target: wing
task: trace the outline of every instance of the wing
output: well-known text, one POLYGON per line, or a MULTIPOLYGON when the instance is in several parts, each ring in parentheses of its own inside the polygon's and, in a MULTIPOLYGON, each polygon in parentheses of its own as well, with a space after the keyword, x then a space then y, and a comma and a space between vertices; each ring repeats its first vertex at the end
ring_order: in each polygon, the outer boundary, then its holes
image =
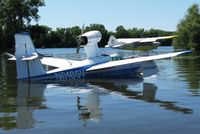
POLYGON ((123 44, 126 44, 139 42, 143 39, 141 38, 121 38, 117 39, 117 41, 123 44))
POLYGON ((123 44, 136 43, 136 42, 140 43, 149 42, 154 42, 159 40, 170 39, 177 37, 175 35, 173 36, 167 36, 157 37, 143 38, 121 38, 117 39, 117 41, 122 43, 123 44))
POLYGON ((184 51, 180 52, 177 52, 165 54, 156 55, 152 56, 141 57, 128 59, 124 60, 114 61, 103 64, 98 65, 94 66, 90 67, 92 68, 87 69, 87 71, 94 71, 108 68, 115 67, 119 66, 132 64, 139 63, 147 61, 157 60, 161 59, 174 57, 177 56, 188 53, 191 53, 191 51, 184 51))
POLYGON ((128 49, 133 49, 143 46, 152 46, 157 45, 160 43, 155 41, 157 41, 167 39, 171 39, 177 36, 165 36, 159 37, 143 38, 120 38, 116 39, 114 36, 110 36, 108 43, 105 47, 117 48, 128 49))
POLYGON ((156 37, 147 38, 143 38, 138 42, 142 43, 149 42, 154 42, 159 40, 170 39, 177 37, 174 35, 175 36, 170 36, 156 37))

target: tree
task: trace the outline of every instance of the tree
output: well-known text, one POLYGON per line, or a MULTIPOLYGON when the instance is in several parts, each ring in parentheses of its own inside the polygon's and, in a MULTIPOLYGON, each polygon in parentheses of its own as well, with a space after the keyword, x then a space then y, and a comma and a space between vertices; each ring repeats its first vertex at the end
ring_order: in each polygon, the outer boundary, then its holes
POLYGON ((114 35, 118 38, 129 38, 130 36, 128 31, 122 26, 118 26, 116 29, 116 35, 114 35))
POLYGON ((15 33, 18 32, 24 31, 29 24, 30 26, 30 22, 33 20, 37 22, 39 18, 38 12, 38 8, 41 6, 44 6, 44 0, 1 0, 0 3, 0 28, 3 30, 4 46, 10 48, 14 43, 14 38, 13 38, 15 33))
POLYGON ((2 28, 0 28, 0 52, 3 48, 3 42, 2 44, 3 40, 3 37, 2 28))
POLYGON ((185 16, 180 22, 177 26, 177 31, 178 37, 175 41, 175 46, 176 48, 180 48, 191 49, 200 50, 200 18, 199 5, 197 4, 193 4, 188 10, 186 15, 185 16))
POLYGON ((138 38, 142 37, 144 30, 145 29, 140 29, 133 27, 135 28, 128 29, 128 32, 131 38, 138 38))
POLYGON ((48 42, 46 47, 51 48, 57 48, 62 46, 62 38, 59 33, 60 32, 55 31, 51 31, 48 35, 48 41, 46 42, 48 42))
POLYGON ((66 46, 64 47, 77 47, 77 38, 81 33, 81 28, 79 26, 75 26, 71 28, 68 28, 66 29, 65 38, 64 38, 66 46))
POLYGON ((39 48, 43 48, 48 46, 48 39, 49 39, 48 37, 49 33, 51 30, 52 29, 48 27, 43 25, 43 26, 36 25, 32 25, 28 27, 26 31, 28 31, 30 34, 32 39, 35 46, 35 47, 39 48))

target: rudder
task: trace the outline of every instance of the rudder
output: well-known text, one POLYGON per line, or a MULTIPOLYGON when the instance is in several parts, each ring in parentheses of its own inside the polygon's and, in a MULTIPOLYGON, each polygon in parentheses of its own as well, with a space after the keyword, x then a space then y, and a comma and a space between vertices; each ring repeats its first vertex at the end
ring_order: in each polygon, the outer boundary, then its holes
POLYGON ((16 59, 17 73, 17 78, 20 79, 31 79, 31 77, 37 76, 45 74, 45 71, 42 65, 37 53, 30 37, 29 33, 17 33, 19 34, 15 34, 15 55, 16 59))

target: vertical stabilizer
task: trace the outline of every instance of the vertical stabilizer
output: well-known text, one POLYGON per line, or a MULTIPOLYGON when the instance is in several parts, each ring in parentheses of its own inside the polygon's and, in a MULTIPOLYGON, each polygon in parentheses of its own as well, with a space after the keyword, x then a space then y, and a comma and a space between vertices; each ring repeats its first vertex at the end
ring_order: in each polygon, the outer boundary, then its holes
POLYGON ((32 77, 45 74, 45 71, 42 65, 37 53, 30 37, 29 33, 18 33, 20 34, 15 34, 15 55, 16 59, 17 73, 17 78, 20 79, 31 79, 31 77, 32 77))
POLYGON ((109 39, 108 44, 104 47, 114 47, 118 45, 121 45, 121 43, 117 41, 118 40, 114 37, 116 36, 111 35, 109 39))

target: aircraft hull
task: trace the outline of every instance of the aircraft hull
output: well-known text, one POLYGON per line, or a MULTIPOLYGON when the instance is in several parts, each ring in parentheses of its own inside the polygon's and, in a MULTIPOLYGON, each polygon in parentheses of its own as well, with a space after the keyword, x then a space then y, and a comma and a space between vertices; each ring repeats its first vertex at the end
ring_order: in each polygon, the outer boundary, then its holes
POLYGON ((73 69, 65 70, 53 73, 45 74, 29 78, 21 79, 22 80, 28 80, 30 79, 31 81, 44 80, 62 80, 79 79, 85 79, 102 78, 132 78, 141 77, 141 75, 140 75, 142 71, 141 66, 138 64, 128 64, 126 65, 113 67, 109 68, 110 67, 91 71, 88 71, 86 70, 94 65, 88 65, 86 66, 73 69))

